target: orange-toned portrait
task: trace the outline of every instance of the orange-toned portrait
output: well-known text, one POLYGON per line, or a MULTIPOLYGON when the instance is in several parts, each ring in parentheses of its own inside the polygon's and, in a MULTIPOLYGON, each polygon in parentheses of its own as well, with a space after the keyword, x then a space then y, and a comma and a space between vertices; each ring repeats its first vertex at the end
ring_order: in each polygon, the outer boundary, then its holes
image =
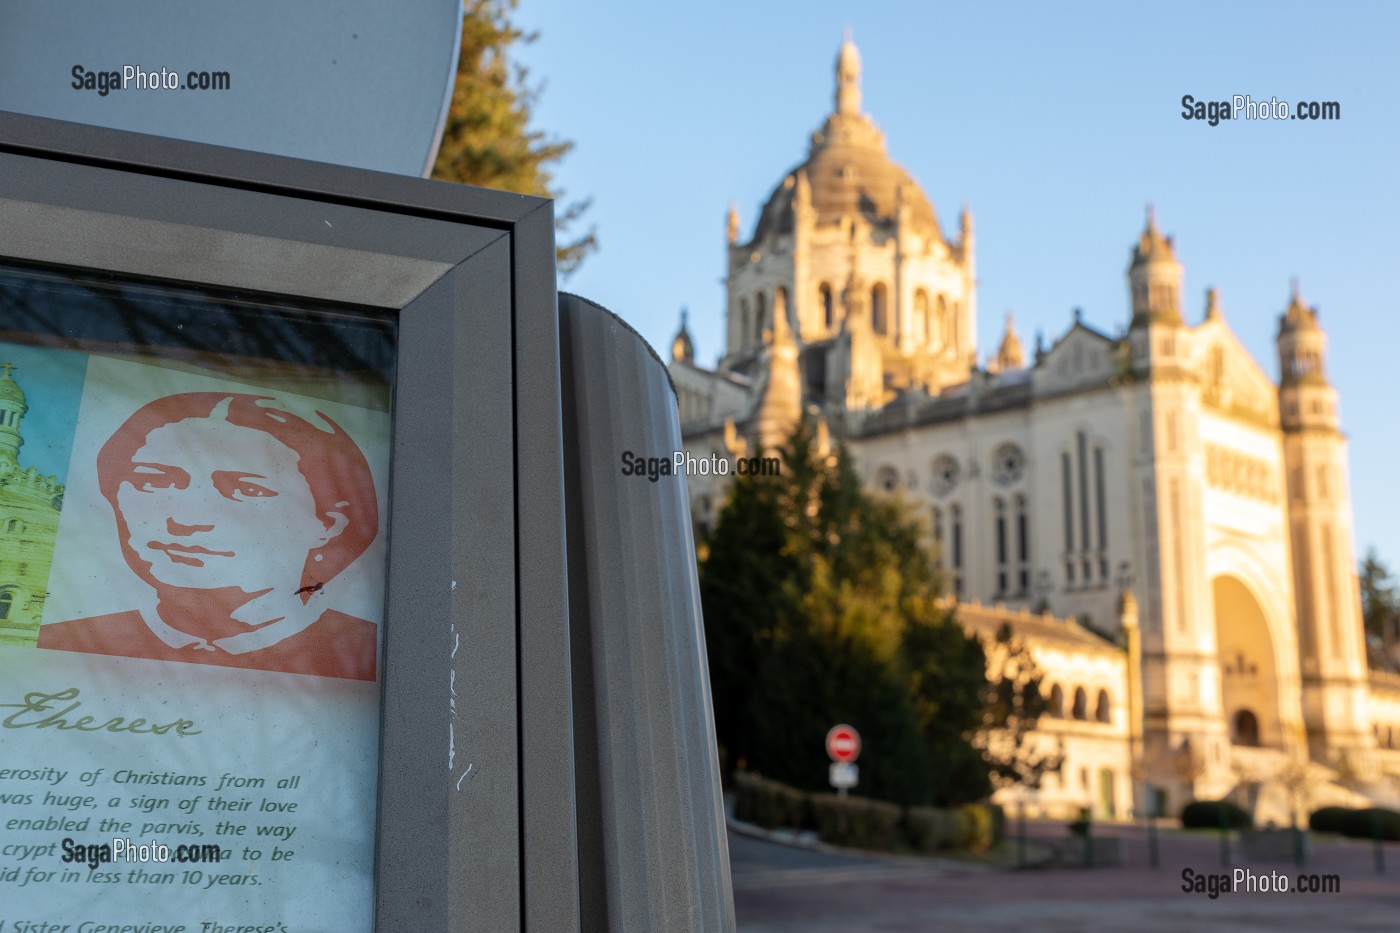
POLYGON ((135 411, 100 448, 96 466, 101 495, 112 508, 120 551, 129 569, 149 587, 150 603, 125 611, 47 624, 40 628, 40 648, 365 680, 377 677, 378 627, 372 622, 326 607, 325 590, 374 542, 379 530, 379 510, 372 472, 360 447, 337 423, 318 411, 312 421, 279 407, 271 396, 220 392, 190 392, 158 398, 135 411))

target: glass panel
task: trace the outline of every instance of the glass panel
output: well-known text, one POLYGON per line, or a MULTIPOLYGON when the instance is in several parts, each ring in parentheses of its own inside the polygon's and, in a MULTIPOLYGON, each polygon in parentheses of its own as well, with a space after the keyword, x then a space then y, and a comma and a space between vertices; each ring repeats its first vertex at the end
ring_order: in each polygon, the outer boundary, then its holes
POLYGON ((0 266, 0 468, 0 590, 10 596, 0 627, 0 798, 10 856, 0 863, 0 900, 9 915, 72 924, 157 925, 352 931, 371 930, 388 475, 396 322, 391 311, 321 306, 31 267, 0 266))

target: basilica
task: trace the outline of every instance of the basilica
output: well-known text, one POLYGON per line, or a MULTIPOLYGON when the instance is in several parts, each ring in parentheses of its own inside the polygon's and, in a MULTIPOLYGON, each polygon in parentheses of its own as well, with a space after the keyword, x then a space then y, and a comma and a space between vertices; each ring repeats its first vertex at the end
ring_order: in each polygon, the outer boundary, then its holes
POLYGON ((13 377, 14 365, 0 362, 0 644, 31 646, 36 642, 42 614, 64 488, 54 476, 43 476, 33 466, 26 468, 20 462, 20 450, 23 445, 23 418, 29 410, 25 393, 13 377))
MULTIPOLYGON (((862 108, 859 53, 848 38, 837 56, 834 110, 812 136, 806 160, 782 176, 746 239, 736 209, 729 211, 724 350, 713 370, 698 364, 684 321, 671 349, 685 448, 696 457, 738 457, 778 447, 804 413, 848 447, 869 489, 901 498, 921 519, 966 629, 986 635, 1008 622, 1037 658, 1049 708, 1036 739, 1059 750, 1064 764, 1038 788, 1002 792, 1050 815, 1088 808, 1101 818, 1175 814, 1191 799, 1236 799, 1263 821, 1285 821, 1326 803, 1396 802, 1400 786, 1400 679, 1369 669, 1356 575, 1346 445, 1326 367, 1327 334, 1295 285, 1276 318, 1279 382, 1270 378, 1239 342, 1214 289, 1188 310, 1175 247, 1151 215, 1130 249, 1122 332, 1106 334, 1077 319, 1058 339, 1027 352, 1010 319, 990 354, 978 349, 975 225, 969 209, 947 230, 917 182, 888 156, 884 135, 862 108)), ((702 536, 718 517, 729 477, 688 477, 692 515, 702 536)), ((1243 327, 1265 326, 1256 314, 1237 319, 1243 327)))

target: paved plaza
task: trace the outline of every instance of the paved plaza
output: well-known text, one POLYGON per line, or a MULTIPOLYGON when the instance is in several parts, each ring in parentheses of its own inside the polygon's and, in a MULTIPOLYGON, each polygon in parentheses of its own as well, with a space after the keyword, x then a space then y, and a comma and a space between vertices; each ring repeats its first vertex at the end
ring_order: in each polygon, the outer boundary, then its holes
MULTIPOLYGON (((1233 847, 1230 866, 1222 866, 1219 836, 1209 833, 1163 832, 1159 837, 1160 869, 1150 868, 1145 832, 1141 827, 1097 827, 1095 832, 1122 838, 1126 864, 1120 867, 1006 870, 939 860, 876 857, 859 853, 797 849, 730 832, 730 844, 739 928, 746 933, 775 933, 793 931, 860 933, 911 933, 915 931, 1030 930, 1052 932, 1107 929, 1149 933, 1188 930, 1267 931, 1283 930, 1395 930, 1400 923, 1400 844, 1384 847, 1385 873, 1376 873, 1373 847, 1366 842, 1309 839, 1307 863, 1244 863, 1233 847), (1231 873, 1238 866, 1256 874, 1282 872, 1291 882, 1299 872, 1338 876, 1339 893, 1226 893, 1216 897, 1182 891, 1183 868, 1200 874, 1231 873)), ((1064 836, 1064 823, 1036 823, 1027 829, 1033 853, 1064 836)))

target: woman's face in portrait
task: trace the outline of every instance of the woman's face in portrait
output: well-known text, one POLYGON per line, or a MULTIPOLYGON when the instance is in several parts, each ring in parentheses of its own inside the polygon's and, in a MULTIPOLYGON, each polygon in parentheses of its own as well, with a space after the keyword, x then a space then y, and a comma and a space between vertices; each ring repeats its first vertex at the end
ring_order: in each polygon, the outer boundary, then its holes
POLYGON ((177 421, 152 430, 132 458, 129 471, 117 489, 116 503, 129 554, 148 566, 154 584, 187 589, 237 588, 251 594, 298 583, 309 553, 342 530, 343 518, 334 515, 329 526, 319 518, 311 488, 298 468, 299 455, 267 433, 212 417, 177 421))

